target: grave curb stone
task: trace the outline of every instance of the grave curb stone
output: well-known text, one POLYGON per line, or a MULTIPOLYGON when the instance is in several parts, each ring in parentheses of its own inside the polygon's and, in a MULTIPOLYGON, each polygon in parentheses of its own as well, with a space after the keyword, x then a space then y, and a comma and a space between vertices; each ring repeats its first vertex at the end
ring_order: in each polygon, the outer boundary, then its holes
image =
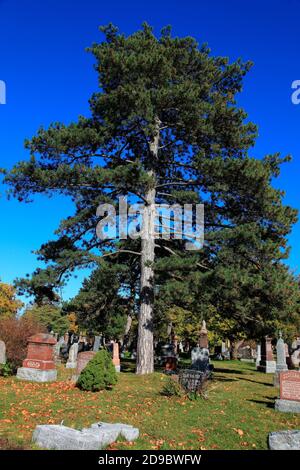
POLYGON ((281 399, 276 399, 275 402, 275 410, 283 412, 298 413, 300 413, 300 402, 298 401, 289 400, 281 399))
POLYGON ((139 430, 138 428, 134 428, 133 426, 120 423, 111 424, 111 423, 98 422, 91 425, 92 429, 111 430, 116 432, 127 440, 130 441, 136 440, 139 436, 139 430))
POLYGON ((269 434, 268 438, 268 442, 270 450, 300 450, 300 430, 289 430, 287 431, 283 431, 273 432, 269 434))
POLYGON ((21 380, 25 380, 39 382, 48 382, 55 381, 57 378, 57 373, 56 369, 44 370, 35 369, 31 368, 22 367, 18 368, 16 377, 21 380))
POLYGON ((127 441, 131 441, 137 439, 140 431, 132 426, 120 423, 115 424, 98 422, 91 425, 91 427, 78 430, 61 425, 38 425, 33 432, 32 441, 42 448, 58 450, 99 450, 113 443, 121 434, 127 441))

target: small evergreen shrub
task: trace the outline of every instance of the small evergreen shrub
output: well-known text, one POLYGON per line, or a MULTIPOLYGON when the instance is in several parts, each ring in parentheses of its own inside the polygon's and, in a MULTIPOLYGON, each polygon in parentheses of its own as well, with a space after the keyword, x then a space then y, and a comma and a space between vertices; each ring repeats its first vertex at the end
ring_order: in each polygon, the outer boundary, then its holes
POLYGON ((174 378, 170 377, 169 377, 164 385, 163 389, 161 391, 161 395, 163 395, 169 397, 175 396, 180 397, 184 395, 184 391, 180 384, 174 378))
POLYGON ((4 363, 6 364, 0 364, 0 375, 4 377, 10 377, 8 376, 13 375, 13 368, 9 362, 4 363))
POLYGON ((106 350, 101 350, 93 357, 82 371, 77 381, 77 386, 81 389, 87 391, 97 391, 109 388, 117 383, 117 374, 110 355, 106 350))

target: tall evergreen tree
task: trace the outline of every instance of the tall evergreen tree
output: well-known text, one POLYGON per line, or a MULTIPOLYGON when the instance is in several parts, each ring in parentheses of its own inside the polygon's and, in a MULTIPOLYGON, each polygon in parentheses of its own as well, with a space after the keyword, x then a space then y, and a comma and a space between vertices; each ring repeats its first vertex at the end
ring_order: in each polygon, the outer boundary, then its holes
POLYGON ((99 265, 103 256, 111 256, 118 264, 127 257, 139 264, 139 291, 140 302, 137 357, 137 373, 144 374, 153 372, 153 320, 154 294, 167 277, 181 279, 183 290, 185 276, 193 271, 199 283, 212 270, 226 266, 237 249, 241 267, 244 262, 261 270, 260 259, 269 264, 278 263, 286 254, 286 236, 296 218, 295 210, 282 205, 282 193, 272 188, 271 180, 279 171, 280 156, 270 156, 261 161, 250 159, 248 151, 255 141, 256 127, 251 123, 245 123, 246 113, 235 103, 235 95, 241 91, 243 77, 252 65, 239 60, 231 64, 226 57, 212 57, 207 46, 201 46, 191 37, 172 37, 170 28, 165 28, 157 39, 150 26, 144 24, 142 29, 126 38, 112 25, 102 28, 106 39, 90 48, 95 57, 100 89, 90 98, 91 115, 67 126, 56 122, 47 129, 42 128, 26 145, 31 154, 31 160, 17 164, 5 178, 13 194, 21 200, 29 201, 32 194, 41 193, 47 194, 58 193, 71 197, 76 207, 75 214, 62 222, 57 233, 59 239, 46 243, 39 251, 40 258, 50 264, 45 273, 37 275, 49 289, 75 268, 99 265), (205 247, 198 252, 184 252, 184 240, 155 240, 152 234, 155 216, 154 204, 205 203, 205 247), (142 240, 120 240, 98 241, 95 230, 98 220, 96 213, 98 205, 105 202, 117 204, 117 196, 131 194, 131 200, 145 203, 144 218, 148 222, 144 228, 146 235, 142 240))

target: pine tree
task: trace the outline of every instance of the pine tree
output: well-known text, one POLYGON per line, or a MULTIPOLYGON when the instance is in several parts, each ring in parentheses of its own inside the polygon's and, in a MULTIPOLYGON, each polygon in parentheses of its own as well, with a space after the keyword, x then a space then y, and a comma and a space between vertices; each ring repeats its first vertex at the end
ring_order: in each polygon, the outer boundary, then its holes
POLYGON ((226 277, 230 276, 231 262, 236 250, 239 262, 234 268, 257 269, 277 263, 286 255, 286 236, 296 218, 296 211, 282 205, 282 193, 271 186, 272 178, 279 174, 280 155, 268 156, 260 161, 253 159, 247 154, 256 137, 256 127, 250 122, 245 123, 246 113, 236 105, 235 96, 242 90, 242 79, 252 65, 239 60, 230 64, 227 58, 212 56, 207 46, 199 46, 192 37, 172 37, 170 28, 165 28, 157 38, 149 25, 144 24, 142 29, 127 37, 119 32, 113 25, 101 28, 105 35, 105 41, 93 45, 90 50, 95 57, 100 89, 90 98, 91 115, 69 125, 55 123, 47 129, 42 128, 26 145, 31 154, 30 160, 16 165, 4 179, 10 185, 12 194, 27 202, 33 194, 61 194, 71 197, 76 207, 76 213, 62 222, 57 232, 58 238, 43 245, 39 251, 39 258, 49 264, 46 271, 35 273, 35 286, 40 282, 50 290, 76 268, 100 266, 104 256, 110 256, 116 263, 138 265, 140 283, 136 290, 140 300, 137 358, 137 374, 153 373, 153 322, 155 294, 163 284, 178 281, 182 291, 188 288, 185 278, 190 277, 200 290, 206 285, 203 281, 218 269, 226 277), (155 222, 154 203, 163 204, 205 203, 205 246, 200 252, 184 251, 185 240, 154 240, 152 233, 155 222), (99 219, 96 214, 99 204, 107 203, 116 204, 120 195, 129 195, 132 201, 144 203, 144 229, 147 236, 140 240, 98 240, 95 229, 99 219))

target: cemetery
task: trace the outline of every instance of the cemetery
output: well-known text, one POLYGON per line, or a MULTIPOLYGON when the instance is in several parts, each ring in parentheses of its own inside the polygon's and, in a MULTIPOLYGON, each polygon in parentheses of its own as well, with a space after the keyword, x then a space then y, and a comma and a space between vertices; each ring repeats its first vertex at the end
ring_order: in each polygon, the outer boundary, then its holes
MULTIPOLYGON (((54 1, 58 12, 65 11, 70 23, 59 44, 55 35, 66 28, 55 8, 42 15, 46 24, 35 35, 36 22, 23 33, 29 64, 42 64, 26 76, 31 103, 21 127, 16 106, 25 89, 12 80, 11 95, 6 103, 6 83, 0 82, 0 111, 8 114, 0 150, 0 206, 4 222, 0 237, 0 451, 37 451, 33 454, 55 457, 55 451, 82 451, 83 459, 100 451, 105 464, 114 451, 185 452, 187 457, 203 451, 255 451, 300 450, 300 321, 299 230, 298 164, 289 155, 293 140, 283 120, 289 110, 269 121, 271 113, 266 111, 266 84, 247 56, 250 50, 258 60, 258 70, 268 62, 260 56, 263 47, 275 50, 264 39, 252 49, 253 31, 248 34, 252 41, 243 50, 237 37, 225 44, 237 25, 212 37, 212 50, 200 35, 190 12, 186 26, 152 26, 133 14, 123 30, 111 22, 94 29, 96 13, 113 7, 87 0, 91 8, 54 1), (52 89, 42 78, 40 69, 51 81, 52 89)), ((289 88, 281 96, 281 107, 292 106, 289 88)), ((8 2, 0 2, 0 37, 3 18, 1 9, 9 9, 8 2)), ((212 17, 208 23, 213 30, 224 23, 212 17)), ((15 50, 19 50, 19 42, 13 49, 13 71, 16 65, 15 50)), ((283 76, 277 86, 288 83, 291 77, 283 76)), ((195 11, 202 17, 202 6, 196 2, 195 11)), ((43 14, 44 2, 32 15, 43 14)), ((285 63, 279 69, 287 73, 285 63)))
MULTIPOLYGON (((300 377, 299 364, 292 364, 281 333, 275 343, 269 336, 251 352, 252 357, 244 360, 246 346, 241 343, 238 353, 238 359, 230 360, 223 346, 223 354, 215 354, 208 340, 209 332, 204 321, 199 330, 199 341, 197 346, 182 354, 178 344, 166 343, 163 348, 165 356, 155 358, 155 372, 141 379, 135 373, 135 359, 119 351, 119 343, 105 345, 101 336, 87 338, 74 335, 64 335, 57 339, 55 334, 39 333, 28 338, 26 356, 15 375, 0 376, 1 408, 1 429, 0 448, 92 450, 103 449, 203 450, 210 449, 288 449, 299 448, 300 407, 300 377), (96 373, 92 373, 93 383, 99 371, 98 388, 87 386, 90 376, 88 370, 99 354, 105 353, 108 362, 96 361, 96 373), (82 345, 90 343, 90 350, 78 352, 82 345), (106 382, 102 382, 104 370, 111 371, 106 373, 106 382), (64 352, 68 340, 68 356, 64 352), (270 372, 270 363, 276 365, 270 372)), ((5 342, 0 341, 0 362, 4 367, 6 359, 5 342)), ((295 351, 299 350, 300 342, 300 338, 294 340, 295 351)))

